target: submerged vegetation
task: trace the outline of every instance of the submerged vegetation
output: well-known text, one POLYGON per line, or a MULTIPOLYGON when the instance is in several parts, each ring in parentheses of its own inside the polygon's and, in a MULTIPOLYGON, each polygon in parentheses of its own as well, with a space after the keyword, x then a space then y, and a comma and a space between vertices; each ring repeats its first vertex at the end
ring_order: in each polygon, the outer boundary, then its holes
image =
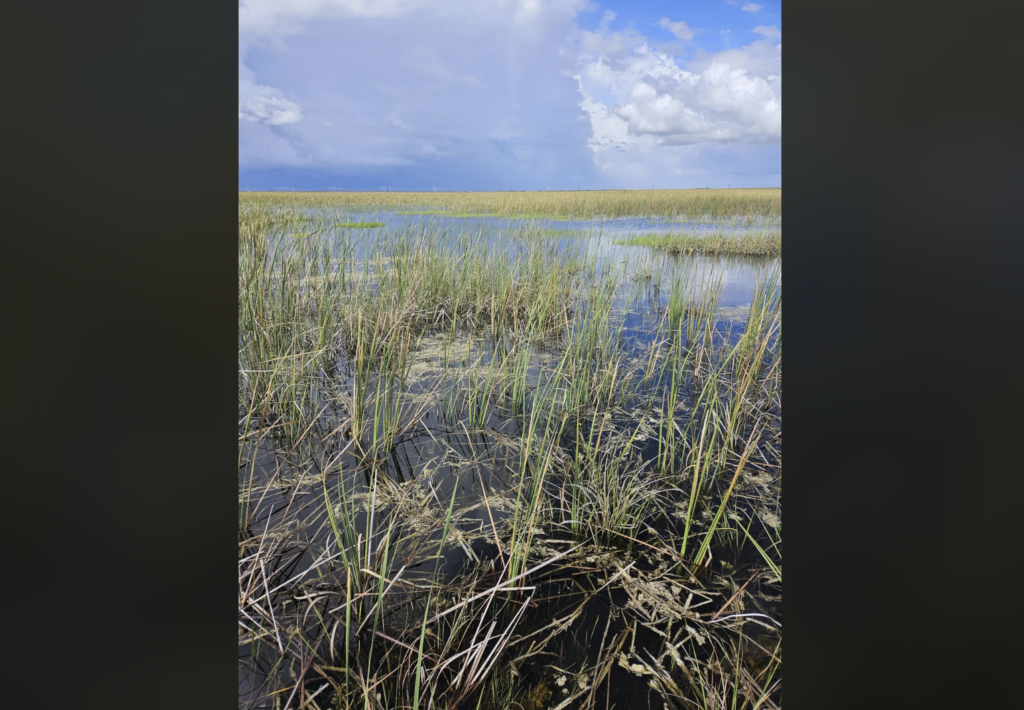
MULTIPOLYGON (((777 259, 756 262, 753 296, 742 308, 721 306, 721 266, 657 252, 627 260, 607 257, 601 237, 579 238, 537 228, 448 230, 420 224, 358 232, 300 211, 325 195, 244 195, 239 207, 239 585, 240 705, 288 708, 623 708, 773 708, 781 704, 781 368, 781 277, 777 259)), ((582 210, 597 207, 564 197, 562 206, 510 203, 503 208, 582 210)), ((609 211, 637 204, 602 202, 609 211)), ((470 212, 481 203, 449 203, 470 212)))
POLYGON ((646 235, 617 240, 618 244, 637 246, 645 246, 657 249, 663 249, 672 254, 721 254, 776 257, 781 256, 782 248, 781 231, 759 231, 734 234, 719 232, 708 234, 685 234, 673 233, 661 235, 646 235))
POLYGON ((360 192, 241 193, 242 204, 271 200, 278 204, 299 207, 389 207, 430 207, 417 213, 449 214, 453 216, 485 216, 567 218, 658 216, 663 217, 720 218, 729 217, 774 218, 781 217, 781 188, 752 188, 748 189, 563 191, 535 192, 360 192))

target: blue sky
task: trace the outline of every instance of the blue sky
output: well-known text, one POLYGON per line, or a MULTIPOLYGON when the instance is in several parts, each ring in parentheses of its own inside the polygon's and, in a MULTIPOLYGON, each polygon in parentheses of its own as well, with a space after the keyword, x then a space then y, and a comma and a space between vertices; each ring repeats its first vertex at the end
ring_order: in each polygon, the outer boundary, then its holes
POLYGON ((239 186, 243 189, 300 189, 509 190, 781 186, 781 2, 712 0, 702 2, 547 0, 239 0, 239 186))

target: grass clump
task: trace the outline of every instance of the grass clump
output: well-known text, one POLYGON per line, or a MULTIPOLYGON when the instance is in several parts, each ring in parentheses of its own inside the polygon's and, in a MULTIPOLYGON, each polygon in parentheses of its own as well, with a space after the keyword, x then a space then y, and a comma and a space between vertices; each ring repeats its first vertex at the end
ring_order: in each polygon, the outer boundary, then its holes
POLYGON ((761 232, 733 234, 715 233, 706 235, 698 234, 682 234, 646 235, 617 240, 617 244, 633 246, 645 246, 676 254, 732 255, 743 256, 780 257, 782 252, 782 241, 781 232, 767 231, 761 232))

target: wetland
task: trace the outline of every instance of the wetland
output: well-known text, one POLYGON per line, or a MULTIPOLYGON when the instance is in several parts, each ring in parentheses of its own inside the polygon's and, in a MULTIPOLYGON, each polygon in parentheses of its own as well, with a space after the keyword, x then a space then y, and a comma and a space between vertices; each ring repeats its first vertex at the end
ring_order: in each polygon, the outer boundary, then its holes
POLYGON ((239 202, 238 303, 238 552, 239 706, 247 708, 776 708, 782 703, 782 422, 781 189, 527 193, 241 193, 239 202))

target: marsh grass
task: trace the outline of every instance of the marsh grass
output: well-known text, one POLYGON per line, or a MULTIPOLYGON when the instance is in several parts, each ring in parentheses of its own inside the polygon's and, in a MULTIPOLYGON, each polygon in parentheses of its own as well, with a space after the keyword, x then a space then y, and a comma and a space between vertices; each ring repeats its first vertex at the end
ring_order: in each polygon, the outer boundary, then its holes
POLYGON ((734 234, 719 232, 708 234, 673 233, 661 235, 648 235, 622 238, 615 243, 631 246, 644 246, 656 249, 662 249, 671 254, 737 255, 742 256, 775 257, 781 256, 782 250, 781 231, 764 230, 734 234))
POLYGON ((326 208, 379 207, 416 207, 408 213, 474 216, 541 217, 548 219, 560 217, 573 218, 650 216, 677 217, 781 217, 781 188, 750 188, 746 189, 636 190, 512 192, 400 192, 350 193, 340 192, 266 193, 252 192, 240 193, 240 203, 246 205, 272 202, 277 205, 326 208))
MULTIPOLYGON (((632 677, 672 702, 705 707, 769 707, 780 699, 781 657, 777 598, 781 598, 781 290, 777 267, 766 265, 743 323, 723 317, 721 273, 699 272, 657 252, 623 265, 598 258, 600 240, 533 230, 454 230, 427 224, 365 231, 334 229, 329 219, 295 218, 294 205, 317 205, 321 195, 275 196, 276 203, 245 195, 239 213, 239 643, 249 649, 251 686, 241 702, 282 701, 281 707, 410 708, 502 707, 545 695, 545 683, 514 691, 512 678, 555 654, 577 684, 549 706, 595 707, 611 699, 611 675, 626 683, 632 677), (612 602, 614 593, 632 600, 605 623, 597 654, 564 641, 573 622, 612 602)), ((443 193, 451 208, 479 209, 478 197, 443 193)), ((557 203, 565 212, 592 207, 586 194, 557 203)), ((604 209, 627 209, 632 198, 602 196, 604 209)), ((684 202, 678 210, 726 203, 684 202)), ((522 207, 494 202, 491 210, 522 207)))

